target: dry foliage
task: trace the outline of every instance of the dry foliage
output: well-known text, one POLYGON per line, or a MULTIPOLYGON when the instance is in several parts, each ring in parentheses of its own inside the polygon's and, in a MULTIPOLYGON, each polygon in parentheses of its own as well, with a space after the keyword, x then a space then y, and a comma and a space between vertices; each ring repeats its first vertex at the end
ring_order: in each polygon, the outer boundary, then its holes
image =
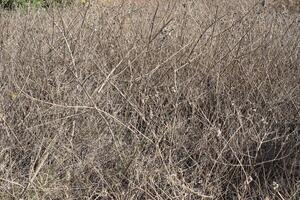
POLYGON ((299 134, 300 78, 299 42, 300 38, 299 13, 270 10, 263 4, 245 0, 185 1, 170 0, 165 2, 147 1, 142 4, 131 1, 77 5, 69 8, 9 11, 0 11, 0 194, 0 199, 155 199, 300 199, 300 194, 300 138, 299 134))

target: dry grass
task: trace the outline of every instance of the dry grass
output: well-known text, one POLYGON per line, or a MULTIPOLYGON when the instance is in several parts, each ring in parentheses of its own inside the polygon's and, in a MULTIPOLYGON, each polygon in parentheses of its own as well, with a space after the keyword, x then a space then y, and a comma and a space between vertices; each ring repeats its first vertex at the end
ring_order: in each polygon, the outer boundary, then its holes
POLYGON ((247 0, 183 1, 171 0, 158 4, 154 0, 142 4, 132 3, 97 4, 60 9, 18 11, 12 12, 4 11, 0 12, 0 150, 0 199, 141 199, 300 199, 299 153, 300 149, 299 122, 300 90, 300 68, 299 51, 300 29, 298 12, 279 12, 247 0))

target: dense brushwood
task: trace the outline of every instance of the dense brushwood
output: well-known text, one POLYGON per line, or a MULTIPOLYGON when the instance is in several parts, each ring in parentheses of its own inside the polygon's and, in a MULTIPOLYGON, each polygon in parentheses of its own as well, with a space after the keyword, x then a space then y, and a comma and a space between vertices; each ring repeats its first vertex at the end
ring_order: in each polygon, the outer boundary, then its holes
POLYGON ((18 9, 14 11, 0 10, 0 199, 179 199, 300 199, 299 170, 300 162, 299 109, 300 103, 299 12, 286 6, 283 11, 269 2, 221 0, 201 1, 196 0, 142 1, 92 1, 67 7, 50 7, 46 9, 18 9))

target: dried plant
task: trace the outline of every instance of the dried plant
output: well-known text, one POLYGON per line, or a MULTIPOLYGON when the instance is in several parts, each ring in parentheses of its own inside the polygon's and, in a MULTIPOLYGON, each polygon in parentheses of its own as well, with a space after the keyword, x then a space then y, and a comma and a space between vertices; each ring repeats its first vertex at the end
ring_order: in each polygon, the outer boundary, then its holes
POLYGON ((221 0, 203 1, 190 0, 146 1, 141 2, 116 0, 113 4, 93 1, 64 8, 32 9, 0 12, 0 199, 191 199, 300 199, 299 171, 300 139, 299 134, 300 78, 299 41, 300 35, 299 12, 290 12, 283 14, 266 9, 270 2, 221 0))

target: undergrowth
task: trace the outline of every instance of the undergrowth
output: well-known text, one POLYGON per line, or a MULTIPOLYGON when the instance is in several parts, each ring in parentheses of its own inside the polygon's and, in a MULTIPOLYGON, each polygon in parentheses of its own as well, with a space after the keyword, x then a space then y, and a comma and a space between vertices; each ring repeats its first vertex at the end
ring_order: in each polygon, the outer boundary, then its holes
POLYGON ((158 3, 154 1, 122 1, 89 3, 62 8, 34 9, 23 12, 19 10, 12 12, 1 10, 0 15, 0 193, 0 199, 163 199, 300 199, 299 164, 300 138, 299 134, 300 78, 299 42, 300 38, 299 12, 282 12, 253 1, 183 1, 171 0, 158 3))

